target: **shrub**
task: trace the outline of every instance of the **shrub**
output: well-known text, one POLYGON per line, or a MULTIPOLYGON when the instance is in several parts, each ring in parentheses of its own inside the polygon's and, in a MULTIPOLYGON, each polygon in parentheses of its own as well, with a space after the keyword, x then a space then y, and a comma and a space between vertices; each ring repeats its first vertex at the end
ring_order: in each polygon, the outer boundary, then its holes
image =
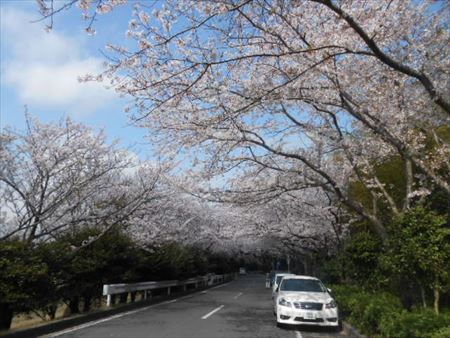
POLYGON ((333 294, 338 304, 341 317, 347 320, 361 331, 367 334, 375 334, 380 333, 379 324, 384 316, 392 317, 396 313, 400 313, 402 309, 400 299, 392 294, 387 292, 382 292, 372 293, 364 291, 359 286, 333 286, 333 294))
POLYGON ((381 336, 389 338, 418 338, 433 337, 434 334, 440 334, 440 329, 444 336, 436 336, 439 337, 445 337, 445 332, 444 328, 447 329, 450 324, 450 315, 438 315, 430 310, 425 310, 412 312, 408 312, 404 310, 403 312, 393 313, 389 316, 383 316, 379 325, 381 336))
POLYGON ((380 292, 370 296, 370 299, 362 314, 360 317, 359 326, 364 333, 370 334, 374 334, 379 333, 379 325, 384 315, 385 316, 391 316, 396 313, 400 312, 402 308, 401 303, 399 298, 389 293, 385 292, 380 292))
POLYGON ((333 296, 338 304, 340 316, 343 318, 347 318, 351 313, 353 308, 354 298, 363 291, 356 286, 340 285, 334 285, 329 287, 331 287, 333 296))
POLYGON ((446 326, 441 328, 436 331, 432 332, 429 336, 429 338, 446 338, 450 337, 450 326, 446 326))

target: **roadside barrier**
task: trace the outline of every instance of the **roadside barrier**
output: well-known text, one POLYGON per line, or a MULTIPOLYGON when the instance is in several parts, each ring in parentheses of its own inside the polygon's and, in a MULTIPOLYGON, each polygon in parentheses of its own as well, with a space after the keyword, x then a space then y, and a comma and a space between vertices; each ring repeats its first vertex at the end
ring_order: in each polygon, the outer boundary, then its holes
POLYGON ((107 301, 106 303, 108 307, 112 305, 112 295, 128 293, 143 292, 143 299, 147 299, 152 297, 152 290, 161 289, 167 289, 167 295, 170 296, 172 287, 182 287, 185 292, 189 285, 194 285, 194 288, 205 287, 224 282, 233 280, 235 275, 233 274, 228 274, 220 275, 211 274, 204 276, 181 281, 176 280, 162 281, 153 281, 138 283, 132 283, 128 284, 124 283, 118 284, 109 284, 103 285, 103 296, 107 296, 107 301))
MULTIPOLYGON (((161 302, 167 295, 161 298, 157 297, 153 298, 149 298, 145 301, 139 301, 121 305, 117 307, 113 307, 109 304, 110 308, 56 320, 40 325, 33 327, 0 332, 0 338, 23 338, 38 337, 46 335, 72 327, 118 314, 161 302)), ((123 293, 139 292, 143 292, 147 291, 147 295, 151 297, 151 290, 170 288, 181 285, 182 289, 177 292, 188 291, 187 288, 190 284, 199 289, 206 288, 213 285, 230 281, 236 277, 236 274, 216 275, 210 274, 205 276, 190 279, 182 281, 162 281, 127 284, 109 284, 103 286, 103 295, 105 296, 123 293)), ((167 289, 168 298, 170 298, 170 293, 167 289)), ((190 291, 196 290, 192 288, 190 291)))

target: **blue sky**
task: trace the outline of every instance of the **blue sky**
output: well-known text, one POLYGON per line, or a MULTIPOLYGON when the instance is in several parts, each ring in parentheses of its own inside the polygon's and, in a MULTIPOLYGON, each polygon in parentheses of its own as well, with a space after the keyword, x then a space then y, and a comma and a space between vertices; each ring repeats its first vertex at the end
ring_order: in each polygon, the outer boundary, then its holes
POLYGON ((122 147, 128 147, 142 158, 151 157, 151 146, 145 142, 145 130, 130 126, 123 110, 127 103, 127 99, 118 97, 113 91, 105 89, 103 84, 95 83, 79 83, 77 77, 89 72, 94 74, 101 70, 104 59, 101 53, 107 42, 125 43, 125 35, 131 15, 130 5, 119 7, 107 15, 101 16, 95 24, 96 35, 90 36, 85 33, 86 24, 77 8, 58 14, 55 18, 54 29, 49 34, 44 30, 45 22, 31 23, 40 17, 35 0, 0 0, 1 18, 0 24, 1 32, 1 80, 0 125, 2 129, 8 126, 18 129, 24 129, 24 106, 28 106, 28 111, 42 121, 55 121, 68 116, 77 121, 82 122, 96 129, 104 128, 110 139, 120 138, 122 147))

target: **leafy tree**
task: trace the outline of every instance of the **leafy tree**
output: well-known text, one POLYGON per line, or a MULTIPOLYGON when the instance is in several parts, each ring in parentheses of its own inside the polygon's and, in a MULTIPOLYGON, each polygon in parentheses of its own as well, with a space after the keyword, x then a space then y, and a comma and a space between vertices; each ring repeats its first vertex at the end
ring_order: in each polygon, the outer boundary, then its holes
POLYGON ((0 329, 9 329, 12 319, 14 313, 25 312, 44 306, 47 302, 47 297, 54 292, 53 284, 49 278, 47 265, 37 256, 32 248, 19 240, 12 239, 7 241, 0 241, 0 329))
MULTIPOLYGON (((72 312, 78 312, 79 301, 83 299, 83 311, 89 311, 92 300, 101 297, 102 285, 110 283, 133 282, 137 281, 140 277, 135 275, 135 268, 139 263, 139 257, 135 246, 129 237, 123 234, 118 226, 116 226, 93 242, 88 246, 81 249, 74 254, 69 252, 65 260, 65 265, 62 269, 65 276, 64 284, 60 291, 61 293, 61 298, 67 302, 72 312)), ((94 228, 86 228, 68 233, 58 238, 58 241, 66 244, 67 246, 76 247, 82 246, 82 242, 88 240, 92 237, 96 238, 101 230, 94 228)))
POLYGON ((383 250, 381 239, 376 235, 368 231, 362 231, 352 235, 344 247, 342 255, 343 256, 338 258, 344 261, 343 268, 347 277, 351 280, 370 289, 376 284, 376 273, 378 265, 378 259, 383 250))
POLYGON ((389 267, 394 276, 398 275, 418 281, 423 288, 432 288, 434 296, 434 309, 436 313, 439 313, 440 292, 450 289, 450 272, 448 268, 450 265, 450 229, 446 224, 446 219, 432 211, 422 207, 417 207, 396 218, 392 225, 391 236, 388 249, 386 253, 382 258, 382 265, 389 267))

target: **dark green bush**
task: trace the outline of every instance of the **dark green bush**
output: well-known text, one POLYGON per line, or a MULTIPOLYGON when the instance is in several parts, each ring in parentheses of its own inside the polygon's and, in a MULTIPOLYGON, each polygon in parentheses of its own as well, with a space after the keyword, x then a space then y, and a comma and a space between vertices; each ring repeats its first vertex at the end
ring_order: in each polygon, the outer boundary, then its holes
POLYGON ((396 313, 400 312, 402 310, 402 306, 399 298, 389 293, 385 292, 378 292, 380 293, 371 294, 370 299, 361 315, 358 318, 359 327, 360 327, 362 331, 370 335, 379 333, 379 325, 381 321, 384 316, 391 316, 396 313))
POLYGON ((436 336, 439 337, 449 337, 444 335, 450 325, 450 315, 446 314, 436 315, 432 310, 426 310, 410 312, 404 311, 396 313, 393 313, 389 316, 383 316, 379 325, 380 333, 383 337, 391 338, 423 338, 432 337, 440 331, 444 336, 436 336))
POLYGON ((360 288, 356 286, 348 285, 333 285, 329 287, 332 289, 332 293, 338 305, 340 316, 345 319, 351 314, 353 308, 354 298, 359 296, 358 295, 362 292, 360 288))
POLYGON ((429 338, 446 338, 450 337, 450 324, 449 326, 443 327, 439 329, 436 331, 432 332, 429 336, 429 338))

